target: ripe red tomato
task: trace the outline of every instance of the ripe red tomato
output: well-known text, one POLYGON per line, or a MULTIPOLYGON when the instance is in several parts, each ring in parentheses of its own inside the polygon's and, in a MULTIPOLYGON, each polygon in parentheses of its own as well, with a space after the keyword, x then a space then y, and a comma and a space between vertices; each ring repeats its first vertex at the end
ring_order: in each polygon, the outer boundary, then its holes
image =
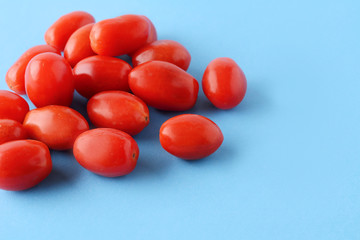
POLYGON ((26 139, 28 135, 25 129, 22 124, 17 121, 9 119, 0 119, 0 144, 2 144, 6 142, 17 140, 26 139))
POLYGON ((118 56, 134 52, 135 51, 144 45, 145 45, 148 39, 150 30, 150 26, 149 21, 142 16, 136 15, 125 15, 118 17, 101 21, 95 24, 92 29, 90 34, 90 38, 91 46, 94 52, 100 55, 113 56, 118 56))
POLYGON ((64 56, 65 58, 70 64, 73 67, 81 60, 87 57, 95 55, 90 45, 90 40, 89 38, 90 32, 94 24, 95 23, 90 23, 80 28, 73 33, 68 40, 65 46, 64 51, 64 56))
POLYGON ((35 56, 41 53, 48 52, 52 52, 57 54, 61 54, 58 50, 51 46, 47 45, 38 45, 29 49, 23 53, 15 63, 11 66, 6 74, 6 82, 10 89, 14 91, 19 94, 25 94, 25 79, 24 81, 25 71, 27 66, 30 60, 35 56))
POLYGON ((124 61, 120 59, 112 57, 104 56, 92 56, 82 60, 75 66, 73 70, 75 81, 75 87, 78 93, 83 96, 87 98, 91 97, 95 94, 103 91, 110 90, 114 90, 129 91, 128 79, 128 75, 132 69, 130 65, 124 61))
POLYGON ((97 127, 115 128, 123 131, 131 135, 135 135, 142 131, 149 123, 149 112, 148 108, 144 102, 136 96, 126 92, 120 91, 106 91, 94 95, 89 101, 87 105, 87 111, 91 122, 97 127))
POLYGON ((75 11, 62 16, 57 20, 50 27, 45 34, 45 40, 48 45, 52 46, 61 51, 63 51, 66 44, 69 38, 75 31, 81 27, 90 23, 94 23, 95 21, 94 17, 90 14, 86 12, 80 11, 75 11))
POLYGON ((163 123, 160 129, 160 143, 165 150, 171 154, 184 159, 191 160, 200 159, 208 156, 215 152, 219 148, 223 141, 223 135, 219 127, 214 122, 207 118, 196 114, 182 114, 184 115, 179 115, 172 118, 163 123))
POLYGON ((130 88, 135 95, 141 98, 144 102, 153 107, 161 110, 172 111, 184 111, 191 108, 195 105, 197 98, 199 87, 197 80, 192 76, 180 68, 173 64, 161 61, 149 61, 134 68, 129 75, 129 84, 130 88))
POLYGON ((133 138, 126 133, 116 129, 106 128, 98 128, 96 129, 90 130, 83 133, 77 138, 74 144, 74 150, 73 148, 74 155, 79 164, 88 170, 94 173, 107 177, 116 177, 126 175, 133 171, 136 165, 139 154, 139 149, 137 144, 133 138))
POLYGON ((62 150, 71 149, 77 136, 90 128, 85 118, 78 112, 68 107, 53 105, 42 107, 43 108, 34 109, 28 112, 24 121, 23 125, 31 138, 41 141, 47 145, 50 148, 57 150, 62 150))
POLYGON ((21 123, 22 123, 24 119, 26 114, 29 110, 29 106, 27 102, 20 96, 15 93, 5 90, 0 90, 0 119, 10 119, 15 120, 21 123))
POLYGON ((33 187, 42 181, 50 174, 52 167, 52 163, 49 150, 45 144, 41 142, 33 140, 18 140, 5 143, 0 145, 0 189, 12 191, 21 191, 33 187))
POLYGON ((243 99, 245 95, 247 87, 247 83, 246 78, 243 72, 233 59, 227 58, 223 57, 212 60, 207 67, 203 76, 202 83, 202 87, 204 92, 206 96, 212 103, 215 107, 222 109, 229 109, 234 107, 238 105, 243 99))
POLYGON ((147 40, 146 43, 147 44, 148 44, 157 40, 157 32, 155 27, 151 20, 147 17, 143 15, 140 16, 144 18, 149 22, 150 26, 149 35, 147 40))
POLYGON ((152 60, 156 60, 169 62, 174 64, 186 71, 188 69, 191 59, 191 55, 184 46, 179 43, 175 41, 169 40, 159 40, 146 45, 135 52, 132 56, 132 62, 134 67, 141 64, 152 60))
POLYGON ((74 81, 71 67, 67 61, 63 57, 53 53, 41 53, 33 58, 29 63, 26 69, 25 76, 25 86, 28 97, 33 102, 36 107, 42 107, 48 105, 61 105, 68 106, 72 103, 74 88, 74 81))

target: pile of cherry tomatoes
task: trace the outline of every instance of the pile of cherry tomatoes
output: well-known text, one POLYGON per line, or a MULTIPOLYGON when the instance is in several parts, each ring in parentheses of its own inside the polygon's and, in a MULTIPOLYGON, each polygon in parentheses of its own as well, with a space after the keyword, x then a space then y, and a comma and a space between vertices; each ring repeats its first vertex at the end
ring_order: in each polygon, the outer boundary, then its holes
MULTIPOLYGON (((132 136, 142 131, 149 123, 150 119, 148 106, 165 111, 185 111, 190 109, 196 104, 199 88, 198 81, 187 72, 191 58, 190 54, 184 46, 174 40, 157 40, 157 33, 153 24, 147 17, 139 15, 124 15, 95 23, 94 17, 87 12, 75 11, 60 17, 45 33, 46 45, 39 45, 29 49, 11 66, 6 75, 6 83, 15 93, 5 90, 0 90, 0 189, 17 191, 31 188, 46 178, 51 173, 52 163, 49 149, 60 150, 73 149, 73 153, 79 164, 91 172, 108 177, 115 177, 128 174, 134 170, 139 156, 139 148, 132 136), (87 111, 90 120, 96 128, 90 130, 88 122, 80 113, 69 107, 72 102, 75 90, 88 100, 87 111), (19 95, 27 94, 28 98, 37 108, 29 111, 28 103, 19 95), (116 57, 128 54, 132 60, 132 65, 116 57)), ((194 114, 182 114, 169 119, 163 123, 159 131, 160 143, 166 151, 182 159, 193 160, 206 157, 215 152, 223 142, 223 135, 219 127, 212 121, 206 117, 194 114)), ((237 64, 230 58, 217 58, 208 65, 202 78, 202 88, 206 96, 216 108, 229 109, 239 104, 244 97, 247 84, 244 74, 237 64)))

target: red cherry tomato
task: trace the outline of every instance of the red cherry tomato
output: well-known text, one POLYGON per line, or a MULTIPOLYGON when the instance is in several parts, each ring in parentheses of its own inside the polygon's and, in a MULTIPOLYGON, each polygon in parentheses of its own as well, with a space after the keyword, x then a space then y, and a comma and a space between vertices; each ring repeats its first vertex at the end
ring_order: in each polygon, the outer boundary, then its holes
POLYGON ((75 31, 81 27, 90 23, 94 23, 95 21, 94 17, 90 14, 86 12, 80 11, 75 11, 62 16, 46 31, 45 36, 45 40, 47 44, 56 48, 61 51, 63 51, 66 44, 69 38, 75 31))
POLYGON ((150 28, 148 38, 146 42, 146 44, 148 44, 157 40, 157 32, 155 27, 151 20, 147 17, 143 15, 140 16, 144 18, 149 22, 150 26, 150 28))
POLYGON ((169 62, 174 64, 186 71, 188 69, 191 59, 191 55, 184 46, 179 43, 175 41, 169 40, 158 40, 137 50, 132 56, 132 62, 134 67, 141 64, 152 60, 156 60, 169 62))
POLYGON ((21 55, 19 59, 10 67, 7 73, 5 78, 6 82, 10 89, 14 91, 19 94, 25 94, 25 79, 24 81, 25 71, 27 66, 30 60, 35 56, 41 53, 48 52, 52 52, 57 54, 61 54, 58 50, 51 46, 47 45, 39 45, 33 47, 29 49, 21 55))
POLYGON ((190 109, 195 105, 197 98, 199 87, 197 80, 192 76, 180 68, 173 64, 161 61, 150 61, 138 66, 131 71, 129 75, 129 84, 130 88, 135 95, 139 97, 149 105, 160 110, 173 111, 184 111, 190 109))
POLYGON ((26 114, 29 110, 29 106, 27 102, 20 96, 15 93, 5 90, 0 90, 0 119, 10 119, 15 120, 21 123, 22 123, 24 119, 26 114))
POLYGON ((94 24, 92 23, 84 26, 75 31, 70 37, 67 42, 64 49, 64 56, 65 58, 70 64, 73 67, 81 60, 87 57, 95 55, 95 54, 92 50, 90 44, 90 40, 89 38, 90 32, 94 24))
POLYGON ((0 144, 11 141, 25 139, 27 138, 27 133, 25 129, 22 124, 17 121, 9 119, 0 119, 0 144))
POLYGON ((68 106, 72 103, 74 88, 74 81, 71 67, 67 61, 63 57, 53 53, 41 53, 33 58, 29 63, 26 69, 25 76, 25 86, 28 97, 33 102, 36 107, 42 107, 48 105, 61 105, 68 106))
POLYGON ((5 143, 0 145, 0 189, 12 191, 21 191, 33 187, 42 181, 50 174, 52 167, 52 163, 49 150, 45 144, 41 142, 33 140, 18 140, 5 143))
POLYGON ((125 15, 118 17, 101 21, 95 24, 92 29, 90 34, 90 38, 91 46, 94 52, 100 55, 113 56, 118 56, 134 52, 135 51, 144 45, 145 45, 148 39, 150 30, 150 25, 148 21, 143 16, 133 15, 125 15))
POLYGON ((139 149, 137 144, 133 138, 126 133, 116 129, 104 128, 99 128, 84 132, 77 138, 74 144, 74 150, 73 148, 74 155, 79 164, 88 170, 94 173, 107 177, 116 177, 126 175, 133 171, 136 165, 139 154, 139 149))
POLYGON ((202 87, 204 92, 206 96, 212 103, 215 107, 222 109, 229 109, 234 107, 238 105, 243 99, 245 95, 247 87, 247 83, 246 78, 243 72, 233 59, 227 58, 223 57, 212 60, 207 67, 203 76, 202 83, 202 87))
POLYGON ((78 112, 68 107, 62 106, 50 105, 42 108, 34 109, 28 112, 24 121, 24 127, 27 131, 30 137, 43 142, 50 148, 57 150, 62 150, 71 149, 75 140, 79 134, 89 129, 89 126, 85 118, 78 112))
POLYGON ((75 79, 75 87, 79 94, 87 98, 91 97, 95 94, 103 91, 110 90, 114 90, 129 91, 128 79, 128 75, 132 69, 130 65, 124 61, 120 59, 112 57, 104 56, 93 56, 82 60, 74 67, 73 71, 75 79))
POLYGON ((200 159, 208 156, 215 152, 219 148, 223 141, 223 135, 219 127, 214 122, 207 118, 196 114, 183 114, 171 118, 164 123, 163 124, 160 129, 160 143, 165 150, 171 154, 184 159, 191 160, 200 159))
POLYGON ((102 92, 95 95, 89 100, 87 107, 88 116, 93 124, 98 127, 116 128, 125 132, 131 135, 135 135, 142 131, 149 123, 149 110, 145 103, 137 97, 129 93, 121 91, 105 91, 107 92, 102 92))

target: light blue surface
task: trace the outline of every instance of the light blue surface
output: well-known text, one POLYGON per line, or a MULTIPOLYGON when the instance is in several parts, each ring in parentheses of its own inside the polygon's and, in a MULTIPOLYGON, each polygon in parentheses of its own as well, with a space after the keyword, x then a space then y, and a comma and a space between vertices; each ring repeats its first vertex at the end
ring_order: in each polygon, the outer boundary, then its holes
MULTIPOLYGON (((86 10, 100 20, 128 13, 144 14, 154 21, 160 39, 173 39, 185 45, 193 56, 189 71, 200 81, 206 65, 214 58, 225 56, 234 58, 245 72, 248 80, 248 92, 240 106, 228 111, 213 109, 201 93, 196 107, 190 111, 209 117, 219 125, 225 137, 222 147, 212 156, 197 162, 188 162, 175 158, 163 150, 158 141, 158 130, 163 121, 176 114, 151 110, 151 123, 137 138, 141 152, 137 167, 129 176, 115 179, 99 177, 81 168, 69 152, 53 152, 54 170, 47 180, 29 191, 19 192, 0 191, 0 240, 35 239, 254 239, 264 240, 281 239, 351 240, 360 239, 360 32, 360 1, 219 1, 215 3, 208 1, 135 1, 79 1, 75 3, 61 1, 37 3, 32 1, 11 3, 3 2, 0 9, 0 63, 1 89, 7 89, 4 79, 6 71, 21 54, 31 46, 44 43, 42 34, 59 16, 74 10, 86 10)), ((86 104, 78 97, 75 104, 78 110, 86 104)))

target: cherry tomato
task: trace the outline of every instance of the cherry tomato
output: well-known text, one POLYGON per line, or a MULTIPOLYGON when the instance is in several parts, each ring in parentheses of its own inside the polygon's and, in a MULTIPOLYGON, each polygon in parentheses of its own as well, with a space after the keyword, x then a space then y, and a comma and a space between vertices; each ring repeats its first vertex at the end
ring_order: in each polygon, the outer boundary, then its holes
POLYGON ((134 67, 148 61, 155 60, 164 61, 172 63, 176 65, 186 71, 188 68, 191 60, 191 56, 184 46, 179 43, 175 41, 169 40, 158 40, 147 45, 141 48, 135 52, 132 56, 132 62, 134 67))
POLYGON ((88 170, 94 173, 107 177, 116 177, 126 175, 133 171, 136 165, 139 154, 139 149, 137 144, 133 138, 126 133, 116 129, 106 128, 99 128, 84 132, 77 138, 74 144, 74 150, 73 148, 74 155, 79 164, 88 170))
POLYGON ((94 23, 95 21, 94 17, 90 14, 86 12, 82 11, 75 11, 62 16, 46 31, 45 36, 45 40, 47 44, 56 48, 61 51, 63 51, 66 44, 71 35, 79 28, 90 23, 94 23))
POLYGON ((143 15, 140 16, 144 18, 149 22, 150 26, 150 28, 148 38, 146 42, 146 44, 148 44, 157 40, 157 32, 155 27, 151 20, 147 17, 143 15))
POLYGON ((21 123, 22 123, 24 119, 26 114, 29 110, 29 106, 27 102, 20 96, 15 93, 5 90, 0 90, 0 119, 10 119, 15 120, 21 123))
POLYGON ((73 71, 75 79, 75 87, 78 93, 83 96, 87 98, 91 97, 96 93, 108 90, 116 90, 129 91, 128 79, 128 75, 132 69, 130 65, 124 61, 120 59, 112 57, 104 56, 93 56, 82 60, 74 67, 73 71))
POLYGON ((197 98, 199 87, 197 80, 192 76, 180 68, 173 64, 161 61, 149 61, 134 68, 129 75, 129 84, 130 88, 135 95, 141 98, 144 102, 153 107, 161 110, 172 111, 184 111, 191 108, 195 105, 197 98))
POLYGON ((48 52, 52 52, 57 54, 61 54, 58 50, 51 46, 47 45, 38 45, 29 49, 21 55, 19 59, 10 67, 7 73, 5 78, 6 82, 10 89, 14 91, 19 94, 25 94, 25 79, 24 81, 25 71, 27 66, 30 60, 35 56, 41 53, 48 52))
POLYGON ((33 140, 18 140, 5 143, 0 145, 0 189, 12 191, 19 191, 31 188, 43 181, 50 173, 52 169, 52 163, 49 150, 45 144, 41 142, 33 140))
POLYGON ((219 127, 214 122, 207 118, 196 114, 183 114, 171 118, 164 123, 162 125, 160 129, 160 143, 165 150, 171 154, 184 159, 191 160, 200 159, 208 156, 215 152, 219 148, 223 141, 223 135, 219 127))
POLYGON ((64 56, 65 58, 70 64, 73 67, 81 60, 87 57, 95 55, 95 54, 91 48, 90 43, 89 35, 94 23, 90 23, 80 28, 73 33, 68 40, 65 46, 64 51, 64 56))
POLYGON ((17 121, 9 119, 0 119, 0 144, 11 141, 25 139, 27 138, 27 133, 25 129, 22 124, 17 121))
POLYGON ((102 92, 95 95, 89 100, 87 107, 88 116, 93 124, 98 127, 116 128, 125 132, 131 135, 135 135, 142 131, 149 123, 149 110, 145 103, 137 97, 129 93, 121 91, 105 91, 107 92, 102 92))
POLYGON ((136 15, 125 15, 118 17, 101 21, 95 24, 92 29, 90 34, 90 38, 91 46, 94 52, 100 55, 113 56, 118 56, 131 53, 135 51, 144 45, 145 45, 148 40, 150 30, 150 26, 149 21, 142 16, 136 15))
POLYGON ((53 53, 41 53, 33 58, 29 63, 26 69, 25 76, 25 86, 28 97, 33 102, 36 107, 42 107, 48 105, 61 105, 68 106, 72 103, 74 88, 74 81, 71 67, 67 61, 63 57, 53 53))
POLYGON ((89 126, 85 118, 78 112, 68 107, 53 105, 42 107, 43 108, 34 109, 28 112, 24 121, 23 125, 31 138, 41 141, 46 144, 50 149, 61 150, 71 149, 75 140, 79 134, 89 129, 89 126))
POLYGON ((207 67, 203 76, 202 83, 202 87, 206 97, 210 100, 212 104, 218 108, 223 109, 229 109, 234 107, 238 105, 243 99, 245 95, 247 87, 247 83, 246 78, 243 72, 240 68, 235 61, 229 58, 224 57, 212 60, 207 67))

